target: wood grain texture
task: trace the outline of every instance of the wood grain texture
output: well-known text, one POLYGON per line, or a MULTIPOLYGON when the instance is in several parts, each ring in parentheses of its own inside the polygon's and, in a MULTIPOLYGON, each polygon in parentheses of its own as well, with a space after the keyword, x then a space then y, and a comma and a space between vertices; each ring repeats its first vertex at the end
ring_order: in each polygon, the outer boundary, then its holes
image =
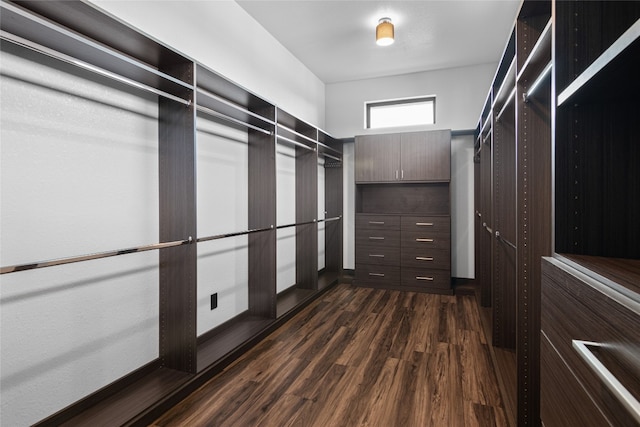
POLYGON ((505 426, 506 420, 474 296, 448 296, 359 288, 348 285, 339 285, 314 302, 220 374, 154 422, 155 426, 295 426, 505 426))
POLYGON ((438 130, 440 131, 419 132, 401 133, 401 159, 400 166, 401 170, 400 177, 402 181, 449 181, 451 177, 451 130, 438 130))
POLYGON ((399 180, 400 159, 400 136, 396 134, 383 134, 381 135, 375 135, 357 136, 355 143, 355 182, 388 182, 399 180))

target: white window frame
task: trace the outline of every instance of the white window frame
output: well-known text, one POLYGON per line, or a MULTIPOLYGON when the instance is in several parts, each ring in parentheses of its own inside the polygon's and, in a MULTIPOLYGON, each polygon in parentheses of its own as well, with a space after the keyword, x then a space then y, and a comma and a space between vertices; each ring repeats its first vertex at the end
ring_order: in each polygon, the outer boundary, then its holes
POLYGON ((421 96, 372 101, 365 101, 364 106, 364 129, 379 129, 389 127, 420 126, 436 124, 436 95, 424 95, 426 96, 421 96), (426 102, 431 102, 433 105, 433 123, 424 122, 412 124, 405 124, 384 126, 372 127, 371 124, 371 109, 373 108, 394 105, 401 105, 403 104, 408 105, 418 103, 423 103, 426 102))

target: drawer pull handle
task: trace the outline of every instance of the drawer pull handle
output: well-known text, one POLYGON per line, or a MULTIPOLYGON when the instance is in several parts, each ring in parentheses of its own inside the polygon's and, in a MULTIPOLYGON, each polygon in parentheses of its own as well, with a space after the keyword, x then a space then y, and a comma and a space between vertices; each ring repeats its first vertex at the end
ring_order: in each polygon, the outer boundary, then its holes
POLYGON ((640 423, 640 403, 596 357, 587 346, 598 347, 605 347, 605 344, 578 340, 572 340, 572 344, 575 350, 605 384, 609 390, 621 403, 629 412, 633 416, 636 421, 640 423))
POLYGON ((372 236, 368 238, 371 240, 383 240, 386 238, 382 237, 378 237, 372 236))
POLYGON ((433 223, 431 222, 416 222, 416 226, 433 226, 433 223))
POLYGON ((370 277, 371 276, 379 277, 383 277, 386 276, 382 273, 368 273, 370 277))
POLYGON ((435 280, 434 279, 433 277, 423 276, 416 276, 416 280, 431 281, 435 280))
POLYGON ((423 261, 433 261, 433 257, 421 257, 419 256, 415 258, 416 260, 423 261))
POLYGON ((383 221, 369 221, 369 224, 378 225, 383 225, 386 223, 383 221))
POLYGON ((434 240, 435 239, 427 238, 416 238, 416 242, 433 242, 434 240))
POLYGON ((369 254, 369 257, 372 257, 383 258, 386 256, 383 254, 369 254))

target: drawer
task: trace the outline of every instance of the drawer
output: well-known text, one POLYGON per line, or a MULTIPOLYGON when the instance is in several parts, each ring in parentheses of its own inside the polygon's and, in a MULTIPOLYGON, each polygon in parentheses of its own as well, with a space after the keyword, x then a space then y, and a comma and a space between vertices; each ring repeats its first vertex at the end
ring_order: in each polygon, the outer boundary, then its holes
MULTIPOLYGON (((572 371, 581 385, 610 422, 615 426, 637 425, 631 418, 630 414, 609 389, 597 372, 609 371, 636 399, 640 399, 640 363, 638 359, 638 346, 640 342, 640 312, 637 307, 637 303, 619 294, 611 288, 600 282, 587 276, 556 259, 544 258, 542 264, 542 297, 541 328, 560 356, 572 371), (582 354, 595 356, 597 362, 587 362, 585 356, 581 356, 580 349, 584 350, 582 354), (576 340, 597 343, 596 346, 578 346, 576 340)), ((550 368, 544 365, 540 368, 544 371, 550 368)))
POLYGON ((401 230, 409 232, 443 232, 450 233, 450 217, 446 216, 402 216, 401 221, 401 230))
POLYGON ((356 247, 364 246, 377 247, 400 247, 400 230, 373 230, 365 229, 356 231, 356 247))
POLYGON ((540 382, 541 400, 540 413, 545 427, 595 427, 610 426, 611 424, 602 414, 593 403, 588 395, 557 352, 544 333, 541 333, 540 352, 541 375, 540 382))
POLYGON ((433 269, 450 269, 451 261, 450 250, 432 249, 407 248, 403 247, 401 251, 401 267, 411 267, 433 269))
POLYGON ((401 277, 401 286, 406 287, 432 289, 451 289, 451 279, 450 270, 404 268, 403 267, 401 277))
POLYGON ((395 246, 366 245, 356 246, 356 263, 361 264, 391 265, 398 266, 400 265, 400 248, 395 246))
POLYGON ((396 266, 386 266, 366 264, 360 264, 356 263, 355 278, 355 284, 359 286, 388 287, 397 286, 400 282, 400 268, 396 266))
POLYGON ((356 214, 356 229, 390 230, 400 230, 400 217, 396 215, 385 215, 363 214, 356 214))
POLYGON ((414 232, 409 232, 401 231, 401 246, 404 248, 429 249, 439 249, 448 250, 450 249, 451 241, 449 232, 440 232, 434 231, 430 232, 426 231, 414 232))

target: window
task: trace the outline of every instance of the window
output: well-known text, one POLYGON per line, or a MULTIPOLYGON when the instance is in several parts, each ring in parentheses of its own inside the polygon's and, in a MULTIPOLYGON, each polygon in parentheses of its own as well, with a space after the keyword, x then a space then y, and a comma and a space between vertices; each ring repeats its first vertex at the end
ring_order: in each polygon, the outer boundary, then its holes
POLYGON ((409 98, 381 101, 365 102, 365 127, 369 129, 404 126, 435 124, 435 96, 425 96, 421 97, 409 98))

